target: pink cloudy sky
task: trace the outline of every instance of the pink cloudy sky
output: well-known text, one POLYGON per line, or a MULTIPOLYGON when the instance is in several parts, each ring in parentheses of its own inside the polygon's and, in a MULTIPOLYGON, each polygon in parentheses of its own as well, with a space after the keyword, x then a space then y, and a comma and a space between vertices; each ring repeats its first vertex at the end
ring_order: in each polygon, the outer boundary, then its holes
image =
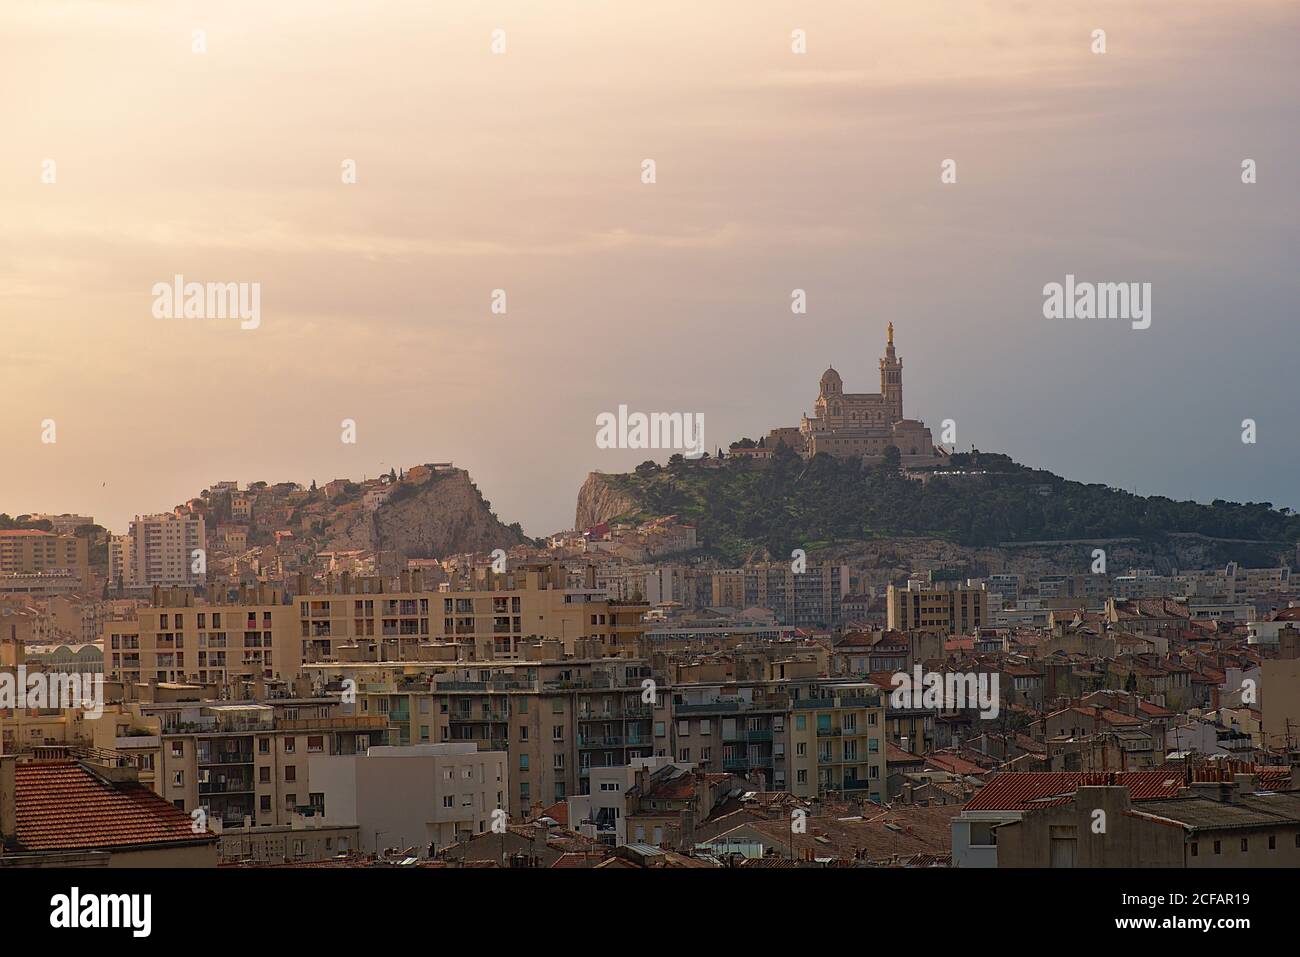
POLYGON ((585 473, 634 467, 647 453, 595 448, 595 415, 618 409, 703 412, 710 446, 798 421, 831 361, 851 391, 875 391, 886 322, 895 322, 909 416, 957 420, 959 445, 999 450, 1071 477, 1181 497, 1299 504, 1300 426, 1294 411, 1297 328, 1297 5, 1292 2, 851 2, 486 0, 182 2, 167 0, 10 0, 0 7, 0 512, 82 511, 121 531, 132 513, 165 509, 216 480, 325 480, 447 458, 469 469, 502 518, 538 535, 567 526, 585 473), (1153 283, 1153 327, 1042 318, 1042 286, 1069 273, 1091 280, 1153 283), (150 287, 179 273, 198 281, 262 283, 262 327, 152 318, 150 287), (807 289, 808 315, 790 314, 791 289, 807 289), (488 312, 492 289, 507 290, 508 315, 488 312), (957 185, 939 184, 942 159, 958 161, 957 185), (338 441, 342 418, 357 420, 358 444, 338 441), (1257 160, 1259 184, 1241 185, 1240 162, 1257 160), (1239 442, 1245 417, 1258 420, 1258 445, 1239 442), (340 183, 342 160, 357 160, 359 183, 340 183), (640 184, 642 159, 657 161, 658 183, 640 184), (1107 30, 1107 55, 1089 52, 1094 28, 1107 30), (791 30, 806 30, 808 54, 790 52, 791 30), (57 444, 41 444, 41 420, 57 421, 57 444), (57 161, 57 184, 40 183, 42 160, 57 161), (192 30, 206 30, 208 53, 191 53, 192 30), (507 31, 504 56, 488 48, 496 27, 507 31))

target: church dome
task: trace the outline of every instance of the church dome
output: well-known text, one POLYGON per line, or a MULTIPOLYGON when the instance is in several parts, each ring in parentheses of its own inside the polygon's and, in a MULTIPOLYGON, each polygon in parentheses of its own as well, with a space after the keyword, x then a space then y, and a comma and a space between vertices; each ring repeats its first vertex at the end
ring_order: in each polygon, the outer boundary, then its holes
POLYGON ((825 395, 842 394, 842 381, 840 375, 833 367, 829 367, 823 374, 820 380, 820 394, 825 395))

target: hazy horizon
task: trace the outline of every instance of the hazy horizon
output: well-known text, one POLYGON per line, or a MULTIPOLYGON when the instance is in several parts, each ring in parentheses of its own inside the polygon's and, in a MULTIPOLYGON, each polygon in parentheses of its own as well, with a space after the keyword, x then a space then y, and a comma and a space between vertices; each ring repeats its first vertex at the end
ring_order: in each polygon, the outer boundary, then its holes
POLYGON ((1286 399, 1300 352, 1295 322, 1300 94, 1294 62, 1297 4, 921 2, 894 5, 761 3, 657 4, 406 2, 163 3, 116 0, 22 0, 0 7, 0 124, 0 329, 1 513, 77 512, 121 532, 132 515, 166 510, 218 480, 323 482, 447 459, 468 470, 500 518, 536 536, 572 526, 578 487, 590 471, 620 472, 671 453, 597 449, 595 416, 619 409, 703 413, 709 451, 811 413, 821 371, 833 363, 850 392, 875 392, 888 321, 904 366, 904 412, 933 429, 954 418, 959 448, 976 446, 1067 477, 1176 499, 1252 501, 1299 507, 1300 429, 1286 399), (178 274, 195 281, 261 283, 261 326, 153 318, 151 287, 178 274), (1151 282, 1153 323, 1044 319, 1042 287, 1070 275, 1096 282, 1151 282), (791 315, 791 290, 807 290, 808 314, 791 315), (341 419, 357 421, 357 444, 339 442, 341 419), (1258 444, 1240 441, 1244 418, 1258 421, 1258 444), (508 292, 507 315, 488 310, 496 288, 508 292), (940 163, 956 160, 957 183, 940 184, 940 163), (807 31, 807 54, 791 53, 793 29, 807 31), (1258 183, 1240 181, 1245 158, 1258 163, 1258 183), (644 158, 656 160, 657 182, 640 182, 644 158), (1106 30, 1107 53, 1089 51, 1096 28, 1106 30), (41 443, 44 419, 56 421, 57 443, 41 443), (355 159, 357 183, 343 184, 340 166, 355 159), (205 30, 207 53, 192 53, 193 30, 205 30), (506 53, 490 50, 495 28, 506 30, 506 53), (57 182, 41 182, 46 159, 57 162, 57 182))

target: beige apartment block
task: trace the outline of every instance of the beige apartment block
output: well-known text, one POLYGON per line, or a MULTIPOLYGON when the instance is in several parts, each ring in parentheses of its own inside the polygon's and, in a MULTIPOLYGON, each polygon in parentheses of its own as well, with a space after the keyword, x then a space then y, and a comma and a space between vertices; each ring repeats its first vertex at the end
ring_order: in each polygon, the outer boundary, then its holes
POLYGON ((791 781, 788 790, 801 797, 823 796, 831 792, 858 795, 883 803, 887 796, 885 711, 881 689, 870 683, 824 685, 817 696, 793 700, 789 724, 791 781))
POLYGON ((928 581, 910 580, 904 589, 890 584, 887 595, 887 620, 889 629, 901 631, 915 630, 936 631, 947 634, 967 635, 988 622, 988 593, 981 587, 950 581, 928 581))
POLYGON ((649 608, 648 603, 610 600, 595 584, 595 566, 587 568, 588 588, 569 589, 560 563, 538 563, 503 574, 482 573, 471 578, 456 577, 437 591, 425 591, 420 571, 402 572, 397 593, 384 591, 382 578, 355 578, 345 573, 336 580, 330 577, 322 594, 298 594, 298 613, 305 662, 339 660, 339 646, 373 642, 381 660, 418 660, 420 644, 454 643, 462 660, 521 660, 530 646, 540 640, 558 639, 567 655, 594 640, 606 655, 636 655, 645 628, 640 619, 649 608))
POLYGON ((488 576, 478 583, 484 588, 425 591, 419 571, 402 573, 399 592, 384 591, 382 578, 330 577, 321 593, 300 593, 292 604, 284 604, 280 590, 263 584, 202 604, 188 590, 156 588, 150 606, 137 609, 135 619, 103 623, 106 674, 129 685, 151 681, 224 683, 242 677, 292 680, 310 662, 455 660, 467 661, 522 660, 539 641, 553 648, 552 656, 580 653, 588 657, 632 657, 643 645, 645 603, 611 601, 596 589, 565 589, 559 563, 518 570, 510 576, 488 576))
POLYGON ((163 682, 206 681, 221 683, 238 677, 291 678, 300 673, 302 657, 296 606, 282 604, 280 590, 263 585, 240 590, 237 602, 197 604, 192 593, 175 589, 156 589, 151 606, 138 609, 135 620, 105 622, 104 631, 105 670, 108 675, 129 685, 154 680, 163 682))
POLYGON ((62 570, 67 571, 80 578, 85 587, 91 582, 87 539, 36 530, 0 530, 0 575, 15 576, 37 575, 62 570))

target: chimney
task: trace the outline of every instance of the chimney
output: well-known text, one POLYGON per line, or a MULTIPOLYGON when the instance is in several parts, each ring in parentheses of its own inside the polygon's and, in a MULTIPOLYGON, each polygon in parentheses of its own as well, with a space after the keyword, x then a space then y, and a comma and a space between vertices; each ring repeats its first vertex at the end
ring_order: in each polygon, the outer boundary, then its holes
POLYGON ((1234 790, 1234 783, 1222 780, 1211 780, 1207 781, 1193 781, 1190 786, 1191 794, 1221 803, 1231 804, 1233 800, 1234 790))

